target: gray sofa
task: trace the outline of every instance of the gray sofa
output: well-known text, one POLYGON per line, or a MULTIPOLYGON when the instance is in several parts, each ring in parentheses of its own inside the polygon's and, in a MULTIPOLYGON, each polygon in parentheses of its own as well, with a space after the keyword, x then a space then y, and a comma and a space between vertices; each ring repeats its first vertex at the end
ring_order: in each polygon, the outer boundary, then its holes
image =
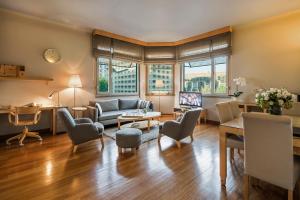
POLYGON ((90 101, 86 111, 84 113, 84 117, 87 117, 91 119, 95 122, 99 122, 103 124, 103 125, 107 125, 116 124, 117 122, 117 117, 127 112, 133 112, 137 110, 138 109, 142 109, 146 107, 147 107, 147 109, 151 111, 155 108, 153 108, 153 104, 151 102, 147 102, 149 104, 145 105, 142 105, 146 102, 143 100, 137 99, 113 99, 109 100, 102 100, 90 101))

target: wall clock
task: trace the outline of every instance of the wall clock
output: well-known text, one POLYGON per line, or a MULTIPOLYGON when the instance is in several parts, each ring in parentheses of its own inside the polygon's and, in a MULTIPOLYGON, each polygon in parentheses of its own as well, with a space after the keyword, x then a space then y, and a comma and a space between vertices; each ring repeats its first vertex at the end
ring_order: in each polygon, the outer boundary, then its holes
POLYGON ((48 48, 50 49, 47 49, 45 50, 43 55, 45 60, 50 63, 56 63, 61 60, 61 57, 59 53, 56 49, 48 48))

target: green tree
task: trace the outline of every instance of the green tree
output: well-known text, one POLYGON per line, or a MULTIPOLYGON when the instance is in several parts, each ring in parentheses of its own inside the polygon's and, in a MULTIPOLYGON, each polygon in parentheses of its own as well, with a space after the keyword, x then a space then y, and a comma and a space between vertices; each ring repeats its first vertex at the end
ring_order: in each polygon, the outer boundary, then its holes
POLYGON ((108 81, 106 79, 102 78, 100 79, 99 80, 99 91, 102 92, 107 92, 108 90, 108 81))

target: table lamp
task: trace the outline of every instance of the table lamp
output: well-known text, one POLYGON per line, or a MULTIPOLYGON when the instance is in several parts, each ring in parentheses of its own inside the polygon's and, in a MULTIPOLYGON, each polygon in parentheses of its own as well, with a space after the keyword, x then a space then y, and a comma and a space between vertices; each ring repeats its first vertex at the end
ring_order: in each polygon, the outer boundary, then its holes
POLYGON ((60 106, 60 101, 59 90, 53 90, 49 93, 48 98, 48 99, 52 100, 53 96, 57 93, 57 105, 55 106, 60 106))
POLYGON ((73 76, 72 74, 69 80, 69 87, 73 88, 74 90, 74 108, 76 104, 75 101, 75 96, 76 88, 81 88, 82 86, 81 80, 79 75, 78 74, 74 74, 73 76))
POLYGON ((160 110, 160 94, 161 90, 160 89, 164 87, 164 83, 163 80, 156 80, 155 85, 155 87, 159 89, 158 92, 159 90, 159 112, 160 110))

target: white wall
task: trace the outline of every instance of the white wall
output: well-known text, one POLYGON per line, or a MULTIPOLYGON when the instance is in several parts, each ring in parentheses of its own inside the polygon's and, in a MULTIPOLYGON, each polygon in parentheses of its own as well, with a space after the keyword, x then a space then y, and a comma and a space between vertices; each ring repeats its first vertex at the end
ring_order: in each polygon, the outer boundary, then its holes
POLYGON ((6 11, 0 10, 0 17, 1 21, 0 30, 0 63, 7 64, 25 65, 26 76, 38 76, 54 78, 54 82, 49 82, 49 86, 45 82, 35 81, 0 81, 0 105, 21 105, 27 103, 34 102, 47 104, 50 101, 46 98, 52 89, 62 89, 61 96, 61 103, 65 105, 72 105, 73 101, 73 90, 67 87, 70 74, 80 74, 84 88, 77 90, 77 99, 78 105, 86 104, 89 98, 93 98, 95 81, 95 69, 94 71, 95 62, 91 53, 91 35, 90 33, 65 27, 60 25, 12 13, 6 11), (55 64, 47 63, 43 58, 43 51, 48 48, 57 48, 63 58, 59 63, 55 64))

